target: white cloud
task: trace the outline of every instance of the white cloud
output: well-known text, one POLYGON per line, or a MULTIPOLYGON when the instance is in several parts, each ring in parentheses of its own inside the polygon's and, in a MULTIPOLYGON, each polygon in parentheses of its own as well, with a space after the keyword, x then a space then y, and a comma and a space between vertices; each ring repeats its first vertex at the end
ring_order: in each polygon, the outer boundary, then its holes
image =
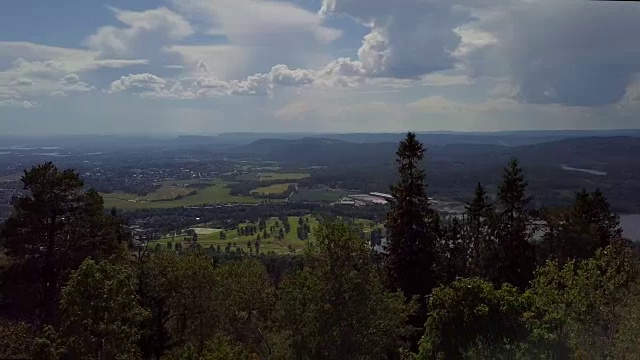
POLYGON ((163 79, 155 75, 147 73, 142 74, 132 74, 127 76, 123 76, 118 80, 112 82, 109 91, 112 93, 125 91, 140 92, 157 92, 163 89, 167 82, 163 79))
POLYGON ((0 87, 0 107, 4 107, 23 108, 27 109, 37 107, 37 103, 33 101, 26 100, 17 90, 6 87, 0 87))
POLYGON ((364 37, 362 45, 358 51, 358 61, 368 76, 412 78, 435 72, 454 68, 456 63, 453 53, 460 44, 460 36, 454 30, 468 21, 470 11, 455 6, 455 1, 398 0, 394 1, 380 0, 324 0, 319 13, 325 16, 336 14, 342 14, 350 16, 372 30, 364 37))
POLYGON ((110 8, 114 13, 115 17, 127 27, 122 28, 111 26, 100 27, 96 33, 86 38, 84 43, 91 49, 99 52, 102 58, 129 58, 142 57, 147 58, 157 55, 169 41, 179 40, 192 35, 194 31, 190 24, 180 15, 165 7, 138 12, 121 10, 116 8, 110 8))
POLYGON ((277 1, 257 0, 173 0, 174 6, 192 16, 199 16, 210 28, 209 33, 225 34, 233 45, 256 47, 294 48, 302 46, 306 48, 314 43, 329 43, 341 35, 341 31, 322 26, 322 19, 315 14, 290 3, 277 1))
POLYGON ((207 65, 208 72, 224 80, 230 80, 240 78, 246 76, 246 69, 250 60, 251 54, 247 50, 235 45, 173 45, 166 48, 166 52, 177 54, 181 62, 186 66, 186 70, 193 75, 200 75, 202 71, 200 64, 201 62, 207 65))
POLYGON ((80 77, 76 74, 71 73, 65 76, 57 82, 57 88, 52 94, 59 95, 66 94, 70 92, 84 93, 94 91, 95 87, 84 82, 80 80, 80 77))
MULTIPOLYGON (((145 97, 150 97, 170 99, 192 99, 198 97, 203 98, 224 95, 271 95, 275 87, 292 87, 312 84, 315 80, 315 76, 312 72, 302 69, 290 69, 284 65, 275 65, 269 73, 259 73, 240 80, 223 81, 211 74, 205 73, 195 79, 191 77, 174 80, 166 80, 153 74, 133 74, 122 77, 118 80, 112 82, 108 93, 114 93, 127 91, 140 94, 145 97)), ((207 69, 206 63, 201 62, 198 68, 207 69)))
MULTIPOLYGON (((213 57, 196 56, 196 61, 203 60, 212 67, 211 71, 228 80, 232 77, 239 78, 238 73, 242 71, 242 75, 267 71, 276 64, 285 64, 291 67, 312 68, 319 66, 320 59, 325 62, 326 46, 341 36, 341 31, 323 25, 323 19, 315 13, 285 1, 251 0, 172 0, 174 7, 194 22, 208 29, 208 33, 219 37, 223 36, 236 54, 229 56, 243 61, 229 62, 224 69, 225 74, 217 71, 213 57), (227 74, 232 74, 230 78, 227 74)), ((232 60, 224 55, 225 59, 232 60)))
POLYGON ((136 59, 131 60, 111 59, 97 59, 99 53, 94 51, 47 46, 25 42, 0 42, 0 55, 14 60, 9 68, 0 72, 0 78, 26 78, 32 80, 38 78, 54 81, 70 73, 79 73, 97 70, 103 68, 121 68, 146 64, 148 60, 136 59))
POLYGON ((31 79, 25 78, 16 78, 12 80, 10 84, 13 86, 29 86, 33 85, 33 81, 31 79))

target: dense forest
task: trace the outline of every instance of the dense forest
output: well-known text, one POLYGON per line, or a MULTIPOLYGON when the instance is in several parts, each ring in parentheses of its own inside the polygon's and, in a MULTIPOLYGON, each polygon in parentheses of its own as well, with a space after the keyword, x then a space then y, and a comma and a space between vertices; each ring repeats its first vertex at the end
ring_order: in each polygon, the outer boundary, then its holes
POLYGON ((335 214, 327 214, 302 256, 286 256, 212 253, 197 246, 168 249, 136 244, 116 211, 104 212, 102 199, 95 190, 86 190, 78 174, 71 170, 59 171, 51 162, 27 170, 22 179, 26 195, 14 201, 12 215, 0 228, 0 358, 48 359, 474 359, 640 359, 640 263, 635 249, 622 238, 619 222, 602 191, 577 190, 572 206, 564 208, 537 208, 530 194, 526 178, 516 157, 506 164, 493 201, 479 182, 462 218, 440 216, 428 203, 427 171, 424 167, 426 148, 410 132, 396 150, 397 181, 390 190, 394 198, 385 217, 386 240, 383 252, 375 252, 350 223, 335 214))

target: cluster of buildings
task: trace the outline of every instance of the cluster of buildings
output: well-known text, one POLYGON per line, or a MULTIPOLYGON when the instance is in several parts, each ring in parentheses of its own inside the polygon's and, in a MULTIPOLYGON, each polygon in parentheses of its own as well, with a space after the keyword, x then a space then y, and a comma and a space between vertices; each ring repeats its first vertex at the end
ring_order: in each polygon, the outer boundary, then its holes
POLYGON ((375 205, 383 205, 393 201, 393 196, 389 194, 382 193, 376 192, 372 192, 368 194, 359 194, 349 195, 340 199, 340 200, 334 204, 347 205, 358 206, 375 205))

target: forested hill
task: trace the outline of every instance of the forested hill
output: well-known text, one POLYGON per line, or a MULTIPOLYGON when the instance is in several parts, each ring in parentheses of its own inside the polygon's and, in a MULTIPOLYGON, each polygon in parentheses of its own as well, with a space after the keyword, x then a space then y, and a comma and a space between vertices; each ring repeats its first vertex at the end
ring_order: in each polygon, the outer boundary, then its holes
MULTIPOLYGON (((528 165, 598 165, 611 168, 611 164, 627 163, 637 159, 630 159, 628 155, 640 151, 640 137, 591 137, 566 139, 530 145, 512 146, 489 144, 449 144, 443 145, 426 143, 431 162, 450 161, 459 164, 477 164, 504 163, 505 159, 515 155, 528 165)), ((229 150, 229 154, 259 157, 264 160, 269 160, 317 165, 340 163, 345 165, 378 163, 386 164, 394 160, 396 143, 390 142, 368 143, 350 142, 329 138, 310 138, 294 139, 263 139, 229 150)))

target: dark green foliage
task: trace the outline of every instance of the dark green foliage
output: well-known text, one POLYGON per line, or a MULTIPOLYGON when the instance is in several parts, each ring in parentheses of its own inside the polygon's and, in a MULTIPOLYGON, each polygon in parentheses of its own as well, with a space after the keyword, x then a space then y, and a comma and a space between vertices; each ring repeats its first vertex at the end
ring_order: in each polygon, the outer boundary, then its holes
POLYGON ((583 189, 576 194, 573 207, 569 209, 549 210, 544 214, 549 228, 540 245, 540 257, 545 260, 550 259, 556 260, 562 264, 572 259, 585 259, 593 256, 597 250, 606 247, 614 241, 621 240, 622 234, 618 216, 611 211, 610 206, 600 189, 590 193, 583 189))
POLYGON ((136 345, 141 332, 138 326, 142 321, 148 317, 148 313, 139 305, 136 293, 136 277, 127 269, 121 266, 111 264, 105 261, 97 264, 88 258, 82 264, 78 270, 72 273, 62 295, 61 306, 63 317, 63 333, 67 341, 69 350, 72 357, 81 357, 85 359, 125 358, 133 359, 137 357, 139 351, 136 345))
POLYGON ((345 224, 326 224, 320 226, 316 234, 316 245, 305 254, 305 268, 286 280, 281 287, 277 313, 281 331, 289 344, 286 358, 301 359, 384 359, 395 354, 402 345, 400 339, 406 332, 406 320, 412 309, 412 305, 406 305, 402 293, 391 293, 384 290, 380 275, 370 260, 368 246, 345 224))
POLYGON ((418 296, 423 297, 429 294, 435 283, 434 279, 433 268, 438 230, 438 221, 437 214, 430 208, 426 191, 427 186, 425 172, 422 167, 425 150, 422 144, 417 141, 414 133, 408 133, 406 137, 400 144, 396 153, 396 161, 400 178, 397 184, 391 186, 391 192, 394 198, 385 222, 388 242, 386 248, 388 256, 385 262, 392 289, 401 289, 406 297, 418 296))
POLYGON ((426 324, 425 334, 420 343, 420 359, 460 359, 464 358, 493 359, 503 356, 515 344, 527 338, 527 329, 523 317, 529 306, 516 288, 508 284, 496 290, 491 283, 475 278, 456 280, 448 286, 434 289, 429 301, 429 315, 426 324))
POLYGON ((497 195, 498 201, 498 209, 500 222, 497 231, 497 267, 495 275, 491 280, 498 286, 506 282, 523 290, 532 278, 535 267, 535 255, 531 237, 531 219, 529 213, 529 204, 530 200, 527 194, 527 184, 518 161, 514 158, 504 170, 502 182, 499 187, 497 195))
POLYGON ((25 171, 22 182, 27 195, 18 199, 14 204, 13 214, 6 222, 0 238, 9 256, 15 260, 11 269, 4 273, 11 296, 3 309, 10 311, 11 316, 36 316, 32 320, 37 320, 41 324, 56 323, 59 317, 57 306, 61 288, 72 270, 76 269, 85 258, 104 259, 114 254, 122 252, 129 238, 117 218, 104 213, 102 199, 95 190, 84 191, 82 182, 77 173, 71 170, 60 171, 50 162, 25 171))
POLYGON ((632 349, 638 353, 637 332, 633 341, 629 336, 634 332, 625 332, 630 330, 637 331, 636 319, 627 319, 628 315, 638 312, 636 301, 640 295, 638 284, 640 270, 638 260, 625 245, 618 243, 596 251, 595 257, 580 261, 571 260, 562 267, 553 261, 540 268, 529 292, 535 304, 535 312, 539 321, 534 325, 539 339, 548 342, 552 354, 567 348, 577 357, 589 356, 589 358, 610 358, 622 348, 632 349))

